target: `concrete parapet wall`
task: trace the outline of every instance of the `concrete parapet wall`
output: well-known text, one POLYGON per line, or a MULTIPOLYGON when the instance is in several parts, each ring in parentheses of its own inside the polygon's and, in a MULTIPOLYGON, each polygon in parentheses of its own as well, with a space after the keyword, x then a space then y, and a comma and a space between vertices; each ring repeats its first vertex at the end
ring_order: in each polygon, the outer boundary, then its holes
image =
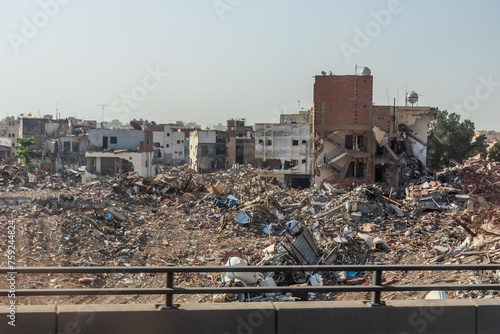
POLYGON ((174 309, 150 304, 100 305, 17 306, 15 327, 8 325, 8 312, 6 306, 0 309, 0 333, 57 334, 142 333, 154 334, 159 333, 247 334, 256 333, 262 334, 281 333, 291 334, 296 333, 383 333, 387 334, 430 333, 500 333, 500 298, 487 300, 427 300, 387 301, 385 305, 375 306, 363 301, 341 302, 281 302, 205 304, 182 304, 174 309))

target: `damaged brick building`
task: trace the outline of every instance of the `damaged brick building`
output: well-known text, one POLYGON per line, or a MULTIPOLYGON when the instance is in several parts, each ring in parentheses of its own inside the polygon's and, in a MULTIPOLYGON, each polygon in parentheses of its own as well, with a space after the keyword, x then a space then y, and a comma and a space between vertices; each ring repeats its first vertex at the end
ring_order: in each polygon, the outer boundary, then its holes
MULTIPOLYGON (((373 103, 373 77, 370 70, 365 67, 358 75, 315 75, 314 95, 313 130, 315 141, 313 164, 314 182, 321 185, 322 181, 350 186, 365 183, 382 182, 394 187, 402 184, 415 174, 420 172, 426 165, 427 132, 429 125, 437 113, 437 108, 413 106, 378 106, 373 103)), ((419 97, 413 91, 409 100, 413 105, 419 97)))

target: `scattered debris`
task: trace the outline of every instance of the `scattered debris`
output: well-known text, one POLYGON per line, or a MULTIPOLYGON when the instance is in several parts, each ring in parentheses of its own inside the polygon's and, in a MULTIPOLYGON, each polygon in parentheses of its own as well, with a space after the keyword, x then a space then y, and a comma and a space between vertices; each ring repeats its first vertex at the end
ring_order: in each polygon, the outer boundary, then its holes
MULTIPOLYGON (((500 259, 500 226, 498 222, 498 209, 500 202, 500 164, 479 159, 458 165, 432 177, 422 177, 419 182, 400 189, 385 189, 379 185, 363 185, 350 190, 344 190, 331 185, 300 190, 282 187, 278 184, 257 178, 256 170, 250 166, 241 166, 236 170, 204 174, 195 174, 185 166, 168 167, 154 178, 139 177, 132 173, 82 184, 79 172, 72 171, 51 175, 40 172, 28 172, 19 166, 0 165, 0 226, 15 219, 18 231, 19 266, 48 266, 225 265, 230 266, 308 264, 365 264, 379 262, 387 264, 445 264, 498 263, 500 259)), ((371 273, 323 272, 267 273, 177 274, 175 283, 180 286, 279 286, 371 284, 371 273)), ((453 278, 416 273, 384 273, 383 284, 408 283, 426 279, 430 282, 485 282, 498 283, 500 276, 497 272, 478 273, 455 273, 453 278)), ((143 286, 164 287, 163 280, 148 274, 110 275, 96 275, 89 277, 74 275, 74 285, 89 284, 95 287, 143 286)), ((343 294, 222 294, 204 297, 189 296, 206 302, 287 300, 318 300, 342 298, 343 294)), ((449 298, 478 298, 492 292, 450 292, 449 298)), ((53 274, 45 287, 58 287, 63 276, 53 274)), ((73 301, 85 302, 85 297, 66 297, 73 301)), ((6 229, 1 229, 0 234, 6 241, 6 229)), ((63 287, 73 284, 65 279, 63 287)), ((3 258, 0 266, 7 266, 3 258)), ((41 281, 41 274, 33 278, 41 281)), ((5 242, 0 249, 6 251, 5 242)))

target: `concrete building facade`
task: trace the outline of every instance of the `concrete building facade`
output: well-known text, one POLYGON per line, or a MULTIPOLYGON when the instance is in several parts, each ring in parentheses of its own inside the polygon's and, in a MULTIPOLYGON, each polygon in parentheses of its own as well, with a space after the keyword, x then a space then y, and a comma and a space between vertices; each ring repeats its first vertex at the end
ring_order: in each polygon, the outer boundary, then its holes
POLYGON ((226 158, 227 154, 227 148, 228 136, 227 132, 195 130, 190 133, 189 146, 190 167, 197 172, 212 172, 217 170, 226 169, 228 165, 226 158))
POLYGON ((8 139, 9 143, 3 139, 2 144, 5 148, 8 145, 12 150, 4 150, 4 152, 8 152, 15 153, 16 149, 13 147, 17 145, 16 137, 17 139, 19 136, 20 119, 13 116, 9 116, 0 121, 0 138, 4 138, 8 139))
POLYGON ((281 115, 281 123, 257 123, 255 126, 255 156, 259 167, 263 169, 259 176, 264 177, 275 177, 287 185, 306 187, 310 185, 310 180, 312 172, 311 164, 312 154, 311 126, 310 119, 310 112, 302 112, 298 114, 281 115))
POLYGON ((252 126, 245 126, 245 119, 232 119, 226 121, 226 128, 229 138, 227 145, 227 159, 229 167, 238 164, 242 165, 255 162, 255 134, 252 126))
POLYGON ((151 131, 139 130, 107 130, 95 129, 89 131, 89 136, 90 146, 85 155, 87 162, 87 172, 92 174, 109 175, 116 173, 135 172, 142 177, 150 177, 155 176, 156 171, 153 165, 153 157, 154 153, 153 144, 153 136, 151 131))
POLYGON ((185 133, 176 128, 175 124, 163 124, 159 125, 151 125, 147 128, 153 132, 153 144, 155 152, 154 157, 154 164, 171 165, 180 165, 186 163, 185 152, 185 133))

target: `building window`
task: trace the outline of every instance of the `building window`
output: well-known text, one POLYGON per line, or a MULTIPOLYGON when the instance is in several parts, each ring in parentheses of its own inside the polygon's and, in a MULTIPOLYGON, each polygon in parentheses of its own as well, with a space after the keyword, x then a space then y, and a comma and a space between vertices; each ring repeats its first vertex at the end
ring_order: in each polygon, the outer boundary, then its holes
POLYGON ((170 133, 167 133, 167 137, 171 136, 170 135, 170 133))
POLYGON ((306 140, 302 140, 302 144, 306 144, 308 142, 306 140))
POLYGON ((110 137, 110 144, 117 144, 117 137, 110 137))
POLYGON ((291 160, 291 166, 293 167, 298 165, 298 160, 291 160))
POLYGON ((177 140, 177 144, 180 144, 180 140, 177 140))
POLYGON ((306 164, 306 160, 304 158, 302 161, 302 164, 306 164))
POLYGON ((261 144, 263 144, 263 140, 261 139, 259 139, 258 143, 261 144))
POLYGON ((150 143, 150 139, 151 138, 147 137, 147 142, 146 140, 148 146, 150 143))
POLYGON ((345 135, 345 148, 349 149, 353 149, 353 136, 351 135, 345 135))
POLYGON ((167 147, 165 148, 169 148, 169 144, 164 145, 167 147))
POLYGON ((8 135, 9 139, 11 136, 10 132, 8 135))
POLYGON ((160 146, 160 143, 158 142, 154 142, 153 146, 157 148, 161 147, 160 146))
POLYGON ((356 165, 356 177, 359 178, 363 178, 365 177, 364 172, 365 168, 365 164, 362 162, 358 162, 356 165))
POLYGON ((298 146, 299 145, 299 141, 297 140, 293 140, 292 143, 293 146, 298 146))
POLYGON ((70 151, 70 142, 64 142, 63 145, 63 151, 68 152, 70 151))
POLYGON ((273 145, 272 144, 272 140, 267 140, 267 143, 265 143, 269 146, 273 145))

